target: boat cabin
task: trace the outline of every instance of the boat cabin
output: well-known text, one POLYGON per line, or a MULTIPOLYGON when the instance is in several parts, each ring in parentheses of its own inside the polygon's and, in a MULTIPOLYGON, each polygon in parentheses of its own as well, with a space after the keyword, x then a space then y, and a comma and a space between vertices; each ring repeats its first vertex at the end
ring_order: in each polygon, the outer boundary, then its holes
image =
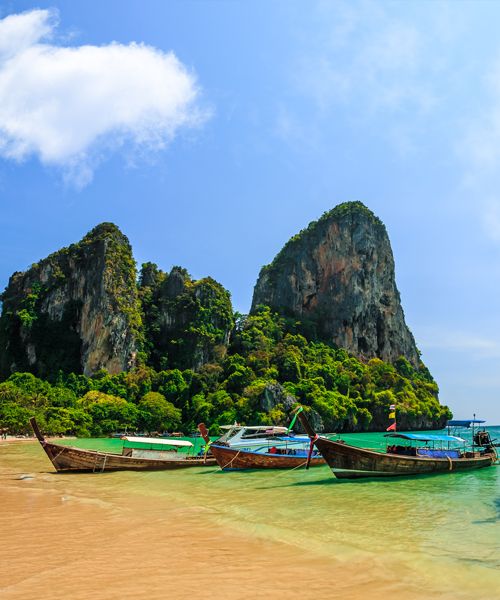
POLYGON ((296 435, 286 427, 268 425, 250 426, 231 425, 219 427, 225 432, 215 443, 219 445, 223 445, 244 450, 260 451, 265 452, 269 449, 274 446, 278 448, 286 448, 290 446, 294 448, 308 448, 310 442, 308 437, 296 435))
POLYGON ((231 442, 231 443, 242 440, 259 440, 263 438, 267 439, 275 437, 281 437, 287 434, 288 430, 287 427, 279 426, 250 426, 226 425, 219 428, 226 432, 220 437, 218 441, 223 442, 231 442))
POLYGON ((192 443, 188 441, 175 439, 166 439, 125 436, 121 438, 124 442, 122 451, 122 455, 135 458, 156 459, 178 459, 185 458, 178 455, 178 450, 183 448, 189 450, 194 447, 192 443))
POLYGON ((282 426, 261 425, 257 426, 250 426, 231 425, 227 426, 219 426, 225 432, 217 441, 218 444, 228 445, 232 447, 253 447, 265 444, 269 447, 275 444, 281 446, 303 444, 309 444, 309 438, 305 436, 296 435, 286 427, 282 426))
POLYGON ((413 433, 389 433, 384 436, 392 441, 399 440, 405 440, 406 444, 388 442, 386 450, 386 453, 407 456, 413 456, 423 458, 443 458, 456 459, 464 457, 467 454, 465 450, 466 441, 460 437, 448 435, 418 434, 413 433))

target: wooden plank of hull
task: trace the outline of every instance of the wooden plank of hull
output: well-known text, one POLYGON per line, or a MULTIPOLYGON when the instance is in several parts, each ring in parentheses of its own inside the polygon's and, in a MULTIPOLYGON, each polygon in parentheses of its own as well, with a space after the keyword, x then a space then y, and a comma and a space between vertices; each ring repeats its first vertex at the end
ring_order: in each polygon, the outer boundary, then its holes
MULTIPOLYGON (((262 453, 240 450, 222 446, 211 445, 211 450, 219 466, 224 470, 266 469, 278 469, 295 468, 306 465, 306 456, 299 456, 262 453)), ((325 460, 321 457, 313 457, 309 466, 316 466, 325 464, 325 460)))
POLYGON ((320 438, 315 441, 315 444, 336 477, 341 478, 382 477, 400 476, 474 469, 490 466, 495 459, 491 454, 476 458, 445 459, 437 459, 398 455, 394 454, 377 452, 320 438))
POLYGON ((214 457, 207 457, 206 461, 201 457, 189 457, 169 460, 136 458, 110 453, 88 450, 46 442, 40 442, 55 468, 59 472, 96 472, 126 470, 166 470, 199 466, 215 466, 216 462, 214 457))

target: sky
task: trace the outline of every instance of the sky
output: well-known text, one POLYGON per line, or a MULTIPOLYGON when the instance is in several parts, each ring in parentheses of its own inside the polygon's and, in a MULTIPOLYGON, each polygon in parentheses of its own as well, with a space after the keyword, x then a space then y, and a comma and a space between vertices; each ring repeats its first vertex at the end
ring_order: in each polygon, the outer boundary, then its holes
POLYGON ((231 291, 234 308, 247 313, 260 267, 270 262, 289 237, 342 201, 361 200, 386 224, 394 253, 397 281, 406 318, 428 367, 440 386, 440 400, 451 407, 456 418, 480 417, 500 425, 500 91, 500 3, 420 1, 395 2, 268 0, 142 0, 0 1, 0 288, 6 287, 10 274, 77 240, 98 223, 112 220, 129 237, 137 262, 154 261, 164 270, 180 264, 195 278, 211 275, 231 291))

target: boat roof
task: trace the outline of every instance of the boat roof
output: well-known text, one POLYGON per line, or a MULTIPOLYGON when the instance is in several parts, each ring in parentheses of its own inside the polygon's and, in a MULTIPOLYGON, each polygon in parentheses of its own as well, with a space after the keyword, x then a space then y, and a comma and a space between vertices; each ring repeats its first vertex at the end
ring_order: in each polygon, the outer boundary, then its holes
POLYGON ((466 442, 462 438, 455 436, 446 435, 440 434, 441 435, 426 434, 404 433, 386 433, 385 437, 405 439, 407 440, 420 441, 424 442, 431 441, 454 442, 466 442))
POLYGON ((230 430, 234 428, 238 428, 253 431, 260 431, 268 433, 287 433, 288 429, 287 427, 279 426, 268 426, 264 425, 254 426, 225 425, 221 425, 219 429, 226 430, 230 430))
POLYGON ((485 421, 486 420, 469 419, 467 420, 451 420, 447 422, 447 426, 455 426, 470 427, 471 424, 475 424, 484 423, 485 421))
POLYGON ((124 436, 120 439, 132 443, 146 444, 163 445, 185 447, 192 447, 193 445, 191 442, 183 440, 171 439, 167 439, 140 437, 124 436))

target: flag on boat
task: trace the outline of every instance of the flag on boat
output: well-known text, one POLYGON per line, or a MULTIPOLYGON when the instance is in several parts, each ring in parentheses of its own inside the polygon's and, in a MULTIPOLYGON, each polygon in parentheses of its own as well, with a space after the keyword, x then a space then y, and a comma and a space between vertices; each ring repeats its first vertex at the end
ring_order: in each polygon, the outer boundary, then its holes
POLYGON ((391 404, 389 408, 391 411, 394 411, 396 407, 395 404, 391 404))
POLYGON ((396 422, 395 422, 391 424, 386 430, 387 431, 396 431, 396 422))
POLYGON ((391 419, 395 419, 396 417, 395 411, 389 413, 389 418, 391 419))

